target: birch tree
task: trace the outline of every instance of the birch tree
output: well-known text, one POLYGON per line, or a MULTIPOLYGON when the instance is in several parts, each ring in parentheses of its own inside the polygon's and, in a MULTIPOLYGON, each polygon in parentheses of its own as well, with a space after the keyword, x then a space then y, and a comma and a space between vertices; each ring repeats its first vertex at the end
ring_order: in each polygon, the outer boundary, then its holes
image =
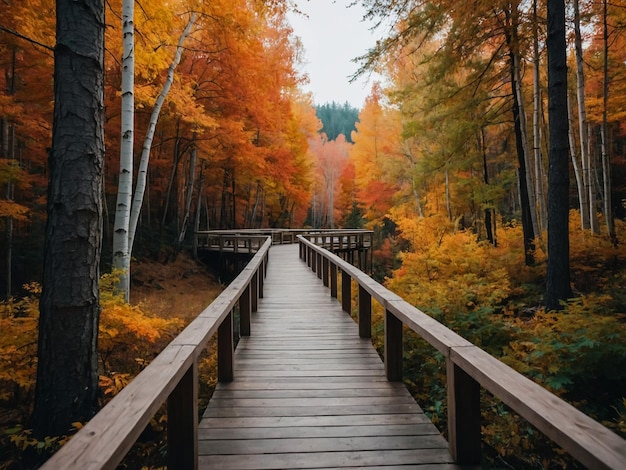
POLYGON ((113 267, 119 271, 120 279, 119 285, 120 291, 124 293, 126 301, 129 302, 130 256, 129 233, 130 214, 132 199, 134 127, 134 83, 135 63, 134 40, 134 0, 124 0, 122 7, 122 23, 123 45, 121 89, 121 133, 120 156, 120 167, 116 208, 113 238, 113 267))
MULTIPOLYGON (((148 129, 143 144, 137 177, 136 187, 133 194, 132 189, 132 119, 123 121, 122 125, 131 126, 122 128, 122 148, 126 148, 127 153, 123 153, 123 159, 120 170, 120 188, 118 192, 118 205, 116 213, 114 243, 114 266, 121 270, 122 274, 118 287, 128 302, 130 294, 130 258, 142 205, 147 181, 147 174, 151 148, 156 127, 163 104, 166 99, 174 80, 175 71, 180 61, 183 50, 183 45, 197 18, 197 13, 193 12, 179 39, 174 58, 170 64, 165 82, 152 111, 148 129), (124 188, 122 188, 122 174, 124 178, 124 188)), ((131 34, 127 35, 125 30, 124 59, 127 58, 127 45, 126 41, 131 34)), ((123 99, 126 92, 126 97, 132 99, 132 90, 123 89, 123 99)), ((128 45, 130 52, 128 56, 132 56, 133 45, 132 40, 128 40, 128 45)), ((132 103, 129 109, 123 107, 123 113, 132 114, 132 103)), ((127 72, 126 66, 130 63, 124 63, 123 73, 127 72)), ((132 28, 132 20, 130 25, 124 24, 128 29, 132 28)), ((124 20, 128 21, 129 16, 124 16, 124 20)), ((131 4, 133 0, 125 0, 131 4)))

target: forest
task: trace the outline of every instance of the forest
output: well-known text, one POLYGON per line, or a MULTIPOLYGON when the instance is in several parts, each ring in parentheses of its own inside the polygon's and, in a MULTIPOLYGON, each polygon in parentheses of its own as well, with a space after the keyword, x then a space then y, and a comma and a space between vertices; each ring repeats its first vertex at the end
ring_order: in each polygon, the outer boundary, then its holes
MULTIPOLYGON (((58 172, 61 106, 55 85, 63 52, 61 6, 69 9, 67 0, 8 1, 0 3, 0 292, 0 468, 24 468, 58 446, 151 359, 190 319, 153 313, 136 293, 145 280, 134 268, 144 262, 172 268, 192 245, 194 231, 221 228, 366 228, 374 231, 376 243, 374 278, 439 321, 620 434, 626 437, 626 2, 618 0, 449 1, 361 0, 368 18, 388 29, 384 40, 358 58, 361 74, 374 70, 384 78, 373 85, 362 110, 340 103, 316 103, 302 90, 307 78, 298 69, 307 54, 286 18, 297 2, 281 0, 151 1, 101 0, 101 84, 93 134, 102 135, 97 179, 75 161, 64 164, 86 171, 74 180, 98 194, 89 223, 101 226, 88 275, 63 276, 76 283, 90 276, 88 290, 101 314, 94 314, 98 349, 92 356, 94 390, 86 410, 43 430, 37 404, 38 328, 45 324, 46 287, 54 277, 46 227, 62 222, 52 195, 66 187, 58 172), (563 33, 562 55, 556 53, 554 28, 563 33), (565 19, 560 30, 554 21, 555 3, 565 19)), ((573 461, 493 398, 487 398, 482 430, 488 466, 501 468, 573 468, 573 461)), ((405 382, 431 419, 445 430, 445 361, 411 335, 405 340, 405 382)), ((206 384, 215 380, 210 358, 205 361, 206 384)), ((380 312, 374 330, 381 334, 380 312)))

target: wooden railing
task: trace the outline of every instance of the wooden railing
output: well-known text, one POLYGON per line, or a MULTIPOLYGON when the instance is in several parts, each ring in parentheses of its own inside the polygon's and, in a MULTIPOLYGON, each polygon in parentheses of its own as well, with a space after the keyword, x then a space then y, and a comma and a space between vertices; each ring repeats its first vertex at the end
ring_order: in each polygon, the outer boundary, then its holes
POLYGON ((224 382, 233 381, 234 368, 233 310, 238 303, 240 314, 240 335, 245 336, 250 335, 250 313, 257 310, 258 301, 263 295, 263 285, 271 239, 267 237, 253 258, 234 281, 155 358, 152 362, 55 454, 41 467, 48 470, 64 470, 115 469, 130 449, 162 404, 167 401, 168 422, 167 427, 168 457, 169 469, 197 469, 198 358, 205 349, 210 338, 217 332, 218 380, 224 382))
POLYGON ((448 439, 451 453, 456 463, 469 465, 481 463, 480 387, 494 395, 587 467, 594 469, 608 469, 623 470, 626 466, 626 441, 599 423, 455 333, 373 280, 361 271, 337 256, 300 236, 300 255, 330 290, 330 296, 337 298, 338 273, 341 273, 341 304, 344 311, 351 314, 352 302, 352 280, 358 285, 358 313, 359 335, 364 338, 371 337, 372 297, 384 308, 384 359, 386 375, 389 381, 402 381, 402 347, 403 325, 414 331, 440 352, 446 358, 448 399, 448 439))

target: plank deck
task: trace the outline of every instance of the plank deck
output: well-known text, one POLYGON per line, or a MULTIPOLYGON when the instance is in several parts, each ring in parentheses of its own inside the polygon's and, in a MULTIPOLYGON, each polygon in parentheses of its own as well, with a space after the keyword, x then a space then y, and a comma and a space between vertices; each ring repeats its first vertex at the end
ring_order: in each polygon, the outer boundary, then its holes
POLYGON ((240 339, 235 355, 235 381, 218 385, 200 423, 198 431, 199 468, 230 469, 346 468, 448 470, 463 468, 453 464, 447 443, 401 383, 391 383, 386 380, 383 365, 369 340, 358 338, 358 327, 318 279, 299 258, 297 245, 282 245, 271 248, 264 294, 252 319, 252 336, 240 339))

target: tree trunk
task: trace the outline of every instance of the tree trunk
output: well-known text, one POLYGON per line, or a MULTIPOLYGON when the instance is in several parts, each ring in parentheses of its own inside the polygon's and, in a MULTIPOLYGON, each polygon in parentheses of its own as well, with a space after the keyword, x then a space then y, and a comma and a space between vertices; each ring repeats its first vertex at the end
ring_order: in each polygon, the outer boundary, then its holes
POLYGON ((529 149, 527 125, 525 107, 522 90, 521 75, 521 61, 519 48, 518 27, 518 11, 517 2, 513 2, 511 13, 511 25, 510 41, 509 45, 511 50, 512 70, 514 80, 512 84, 515 97, 517 102, 518 114, 518 122, 519 130, 515 130, 520 134, 520 141, 526 170, 522 176, 526 179, 526 185, 528 196, 530 215, 534 236, 541 238, 541 229, 540 222, 537 215, 537 202, 532 174, 531 154, 529 149))
POLYGON ((565 0, 548 0, 548 26, 547 35, 548 69, 549 129, 549 137, 548 214, 548 256, 546 282, 546 309, 551 310, 561 310, 561 303, 572 296, 570 281, 569 252, 569 207, 568 203, 569 189, 569 166, 567 103, 567 73, 565 27, 565 0))
MULTIPOLYGON (((585 179, 586 191, 589 201, 589 211, 590 228, 593 234, 599 234, 598 216, 596 204, 597 200, 596 193, 596 174, 595 170, 596 166, 597 158, 596 152, 592 148, 591 138, 588 138, 587 145, 587 150, 588 160, 587 164, 588 172, 588 178, 585 179)), ((587 127, 587 136, 591 136, 591 126, 588 122, 587 127)))
POLYGON ((193 251, 193 257, 197 259, 197 233, 200 229, 200 224, 202 204, 202 197, 204 178, 204 172, 205 164, 203 160, 201 160, 200 174, 199 179, 198 186, 198 190, 195 215, 194 222, 193 251))
POLYGON ((587 217, 586 223, 589 223, 588 215, 589 217, 588 207, 586 212, 582 209, 584 208, 583 199, 586 199, 585 185, 584 182, 581 167, 579 164, 576 152, 572 111, 571 108, 571 100, 568 94, 567 110, 569 126, 568 131, 570 154, 577 185, 577 187, 581 219, 581 228, 582 230, 586 229, 585 224, 585 213, 587 217))
POLYGON ((179 131, 180 121, 177 121, 176 130, 176 134, 174 143, 173 156, 173 165, 168 184, 167 192, 166 192, 161 223, 160 230, 163 231, 165 227, 167 220, 167 216, 173 188, 176 176, 181 153, 180 150, 180 140, 179 131))
POLYGON ((98 391, 97 346, 99 315, 99 264, 101 249, 102 217, 102 200, 101 193, 104 155, 103 106, 104 4, 103 0, 57 0, 56 5, 55 94, 52 146, 50 157, 50 177, 48 193, 48 212, 44 256, 43 289, 40 305, 38 360, 33 422, 35 434, 40 438, 66 434, 74 422, 85 422, 96 412, 98 391))
POLYGON ((190 32, 197 17, 197 13, 193 12, 184 30, 179 39, 175 55, 169 67, 167 77, 162 89, 156 101, 152 112, 148 129, 144 140, 138 172, 136 185, 130 217, 129 232, 129 253, 132 254, 132 250, 138 221, 145 191, 147 178, 147 170, 149 162, 151 147, 157 123, 161 109, 173 82, 175 70, 179 63, 183 52, 183 44, 190 32))
POLYGON ((189 222, 191 210, 191 206, 193 195, 193 190, 195 183, 195 172, 197 160, 197 148, 193 147, 190 153, 189 174, 187 184, 185 199, 185 212, 180 232, 175 245, 175 255, 179 252, 185 238, 187 229, 189 222))
POLYGON ((542 107, 541 97, 540 68, 540 59, 538 29, 537 0, 533 1, 533 150, 535 174, 535 190, 539 211, 539 219, 544 225, 547 218, 547 214, 545 194, 544 177, 545 173, 542 160, 541 145, 541 131, 540 118, 542 107))
MULTIPOLYGON (((590 206, 589 195, 588 189, 591 176, 590 171, 590 161, 588 137, 588 129, 586 111, 585 84, 585 79, 583 66, 584 62, 583 58, 582 39, 580 23, 580 15, 579 0, 574 0, 573 4, 574 8, 574 34, 576 65, 577 93, 579 134, 583 189, 579 191, 582 228, 587 229, 591 228, 590 217, 590 212, 596 210, 590 206)), ((572 151, 573 156, 576 153, 572 151)))
MULTIPOLYGON (((485 146, 484 128, 481 128, 480 134, 477 135, 477 143, 483 158, 483 181, 487 187, 489 184, 489 177, 487 159, 487 154, 485 146)), ((485 221, 484 222, 487 240, 495 246, 496 245, 495 238, 493 231, 492 212, 491 207, 485 207, 484 212, 485 221)), ((484 201, 488 203, 492 201, 484 201)))
POLYGON ((132 197, 133 171, 134 117, 134 0, 123 0, 122 11, 123 54, 122 59, 121 94, 121 132, 120 155, 120 167, 113 237, 113 268, 120 270, 118 288, 124 295, 126 302, 129 302, 130 288, 130 261, 129 238, 129 226, 132 197))
POLYGON ((515 61, 511 52, 511 77, 513 92, 513 104, 512 109, 514 124, 517 154, 518 158, 518 177, 520 197, 520 205, 522 224, 524 242, 525 260, 525 264, 529 266, 534 265, 535 234, 532 222, 531 209, 526 174, 527 170, 526 165, 526 160, 524 156, 523 137, 520 124, 521 120, 518 103, 517 93, 515 92, 516 86, 515 81, 516 81, 513 62, 515 61))
POLYGON ((607 0, 603 0, 603 106, 601 132, 601 153, 603 184, 603 204, 605 220, 608 235, 613 244, 617 244, 612 206, 612 192, 611 171, 609 150, 608 113, 609 77, 608 64, 608 51, 609 45, 608 45, 607 0))

